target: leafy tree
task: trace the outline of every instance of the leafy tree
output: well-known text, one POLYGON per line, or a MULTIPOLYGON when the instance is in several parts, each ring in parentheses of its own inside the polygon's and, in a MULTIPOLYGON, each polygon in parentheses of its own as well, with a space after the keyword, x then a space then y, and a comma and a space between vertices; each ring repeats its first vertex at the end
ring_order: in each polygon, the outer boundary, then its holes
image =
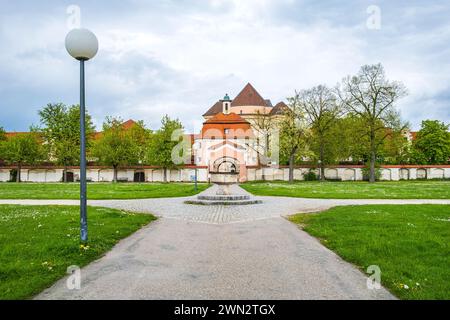
POLYGON ((413 158, 416 163, 427 164, 446 164, 450 158, 450 138, 449 125, 447 125, 443 122, 436 120, 424 120, 421 125, 421 129, 418 133, 412 147, 413 158))
POLYGON ((311 142, 311 149, 318 157, 321 174, 320 173, 321 180, 325 180, 325 165, 336 160, 335 147, 336 140, 333 138, 333 128, 335 128, 337 119, 341 114, 342 109, 338 103, 335 94, 327 86, 320 85, 308 90, 303 90, 297 94, 300 105, 304 109, 307 121, 312 131, 311 142))
POLYGON ((4 127, 0 127, 0 163, 1 163, 4 157, 3 153, 3 149, 2 144, 7 139, 6 137, 6 133, 4 129, 2 128, 4 127))
MULTIPOLYGON (((79 105, 73 105, 69 107, 61 103, 49 104, 41 110, 39 112, 41 124, 45 127, 41 129, 43 137, 46 142, 46 147, 51 160, 55 160, 57 164, 64 166, 63 177, 63 181, 67 182, 67 167, 71 165, 77 165, 80 161, 80 109, 79 105)), ((86 114, 85 126, 86 134, 86 143, 87 149, 91 144, 92 136, 94 132, 94 128, 90 116, 86 114)))
POLYGON ((364 121, 365 125, 362 132, 363 136, 367 137, 369 154, 370 171, 369 182, 375 182, 375 165, 380 147, 385 139, 394 131, 401 132, 404 128, 401 123, 399 114, 394 107, 394 103, 400 98, 406 95, 406 90, 401 82, 390 81, 386 78, 384 70, 381 64, 362 66, 357 75, 344 78, 341 85, 337 91, 341 101, 349 112, 360 116, 364 121))
POLYGON ((411 150, 410 146, 404 132, 394 131, 386 138, 380 149, 380 154, 381 162, 392 164, 405 164, 410 162, 410 158, 411 150))
POLYGON ((93 143, 92 156, 97 157, 99 162, 106 165, 110 165, 114 168, 113 182, 117 182, 117 175, 118 167, 121 166, 136 164, 138 163, 138 159, 136 151, 136 145, 132 138, 131 134, 123 126, 123 121, 119 118, 115 118, 107 117, 105 122, 103 124, 103 130, 102 135, 99 140, 98 140, 93 143))
POLYGON ((3 127, 0 127, 0 142, 3 141, 7 140, 6 139, 6 133, 3 127))
MULTIPOLYGON (((348 114, 343 117, 336 119, 335 125, 331 127, 327 136, 325 145, 329 149, 328 153, 332 156, 334 153, 336 161, 350 161, 354 163, 358 163, 363 162, 367 158, 365 148, 366 143, 361 140, 361 132, 364 131, 364 124, 362 119, 358 116, 354 114, 348 114)), ((331 163, 331 158, 329 160, 331 163)))
POLYGON ((17 171, 16 182, 21 182, 21 171, 22 165, 26 164, 31 165, 35 164, 42 160, 43 156, 43 152, 42 145, 39 135, 34 129, 29 133, 22 133, 14 135, 6 140, 7 141, 2 142, 1 147, 2 151, 1 152, 6 163, 13 165, 14 163, 17 167, 17 171))
POLYGON ((133 143, 134 148, 133 152, 134 154, 133 158, 137 159, 138 163, 142 164, 145 162, 147 151, 148 144, 152 134, 152 131, 146 128, 143 121, 138 121, 130 128, 129 128, 128 132, 133 143))
POLYGON ((294 179, 294 164, 301 151, 306 149, 306 144, 307 134, 305 116, 299 100, 298 94, 294 97, 288 98, 289 106, 289 110, 285 111, 283 120, 281 121, 280 134, 280 159, 287 159, 289 164, 289 182, 292 183, 294 179))
POLYGON ((162 167, 164 171, 164 182, 167 182, 167 169, 176 168, 177 164, 173 162, 172 155, 173 151, 180 142, 181 141, 173 141, 172 138, 174 131, 184 129, 181 123, 178 119, 174 120, 170 119, 168 115, 165 115, 161 121, 161 128, 154 133, 150 139, 147 151, 147 162, 152 165, 156 165, 162 167))

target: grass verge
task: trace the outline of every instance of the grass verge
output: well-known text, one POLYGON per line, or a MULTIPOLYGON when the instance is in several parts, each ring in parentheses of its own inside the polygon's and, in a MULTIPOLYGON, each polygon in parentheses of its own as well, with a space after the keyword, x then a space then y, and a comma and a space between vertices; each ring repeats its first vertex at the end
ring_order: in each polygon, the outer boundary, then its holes
MULTIPOLYGON (((195 191, 194 184, 190 183, 89 183, 87 188, 88 198, 92 200, 109 199, 136 199, 151 198, 174 197, 181 197, 194 195, 206 189, 209 185, 204 183, 198 185, 198 191, 195 191)), ((79 199, 79 189, 80 187, 78 183, 0 183, 0 199, 79 199)))
POLYGON ((318 238, 326 246, 334 251, 344 259, 356 265, 364 271, 371 265, 376 265, 380 266, 382 284, 401 299, 450 299, 450 205, 366 205, 362 206, 346 206, 338 207, 316 214, 300 214, 289 217, 291 221, 301 226, 305 231, 318 238))
POLYGON ((55 282, 66 274, 67 267, 74 265, 81 267, 97 259, 112 248, 118 241, 130 235, 156 218, 149 214, 138 214, 108 208, 88 207, 88 219, 89 243, 87 248, 81 248, 79 242, 79 208, 75 206, 34 206, 0 205, 0 299, 23 299, 30 298, 55 282))
POLYGON ((247 191, 260 196, 280 196, 310 198, 347 199, 450 199, 450 181, 400 181, 378 182, 371 184, 367 182, 358 181, 344 182, 334 182, 300 181, 292 183, 275 181, 273 182, 250 182, 240 185, 247 191))

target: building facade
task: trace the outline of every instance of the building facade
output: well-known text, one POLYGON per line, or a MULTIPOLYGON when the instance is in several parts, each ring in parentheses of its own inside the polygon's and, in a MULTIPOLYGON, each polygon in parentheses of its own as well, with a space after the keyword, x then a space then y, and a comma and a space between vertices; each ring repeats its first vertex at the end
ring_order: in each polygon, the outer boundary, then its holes
POLYGON ((238 172, 240 182, 248 180, 247 168, 262 166, 262 157, 267 146, 266 136, 269 125, 281 119, 284 110, 289 107, 282 101, 273 106, 271 101, 262 97, 249 82, 233 100, 226 94, 224 98, 216 102, 203 116, 205 120, 200 134, 195 135, 193 147, 195 165, 208 167, 209 172, 238 172))

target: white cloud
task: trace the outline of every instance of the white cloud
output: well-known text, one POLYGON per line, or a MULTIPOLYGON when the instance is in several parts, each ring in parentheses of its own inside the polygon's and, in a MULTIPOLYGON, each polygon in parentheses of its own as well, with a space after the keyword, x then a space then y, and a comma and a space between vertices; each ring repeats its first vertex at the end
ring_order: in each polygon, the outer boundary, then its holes
MULTIPOLYGON (((164 113, 180 118, 189 130, 199 130, 202 122, 201 115, 218 99, 227 93, 233 96, 248 82, 252 82, 264 97, 277 101, 284 99, 296 90, 322 83, 332 86, 344 76, 357 72, 361 64, 382 62, 390 78, 403 81, 410 91, 410 96, 399 103, 403 116, 417 127, 422 118, 440 118, 449 122, 447 89, 450 78, 449 51, 448 41, 450 37, 448 21, 431 21, 427 15, 442 15, 446 8, 436 4, 424 11, 420 6, 403 7, 382 3, 382 28, 378 31, 368 31, 365 27, 366 11, 363 5, 334 6, 304 1, 238 1, 212 0, 207 4, 203 1, 187 3, 131 1, 125 4, 110 3, 99 11, 99 3, 82 2, 82 23, 97 33, 100 43, 100 50, 97 57, 87 65, 88 99, 89 110, 98 124, 108 115, 119 115, 123 118, 142 119, 155 129, 164 113)), ((0 14, 0 38, 7 47, 0 52, 0 92, 7 95, 3 103, 14 103, 17 93, 21 92, 20 103, 13 107, 36 113, 38 107, 52 101, 77 102, 77 67, 64 50, 63 40, 67 31, 65 6, 37 6, 24 12, 12 9, 8 14, 0 14)), ((24 118, 20 113, 9 112, 1 121, 8 129, 24 130, 31 118, 34 122, 38 116, 24 118)), ((2 110, 7 105, 0 103, 2 110)))

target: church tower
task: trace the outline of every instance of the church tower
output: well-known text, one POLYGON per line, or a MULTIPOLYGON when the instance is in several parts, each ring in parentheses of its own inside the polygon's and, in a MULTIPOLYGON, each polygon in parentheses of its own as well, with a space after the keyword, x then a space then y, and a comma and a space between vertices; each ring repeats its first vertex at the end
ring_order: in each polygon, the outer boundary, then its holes
POLYGON ((222 103, 222 113, 224 114, 228 114, 230 113, 231 105, 231 100, 227 93, 223 98, 222 103))

